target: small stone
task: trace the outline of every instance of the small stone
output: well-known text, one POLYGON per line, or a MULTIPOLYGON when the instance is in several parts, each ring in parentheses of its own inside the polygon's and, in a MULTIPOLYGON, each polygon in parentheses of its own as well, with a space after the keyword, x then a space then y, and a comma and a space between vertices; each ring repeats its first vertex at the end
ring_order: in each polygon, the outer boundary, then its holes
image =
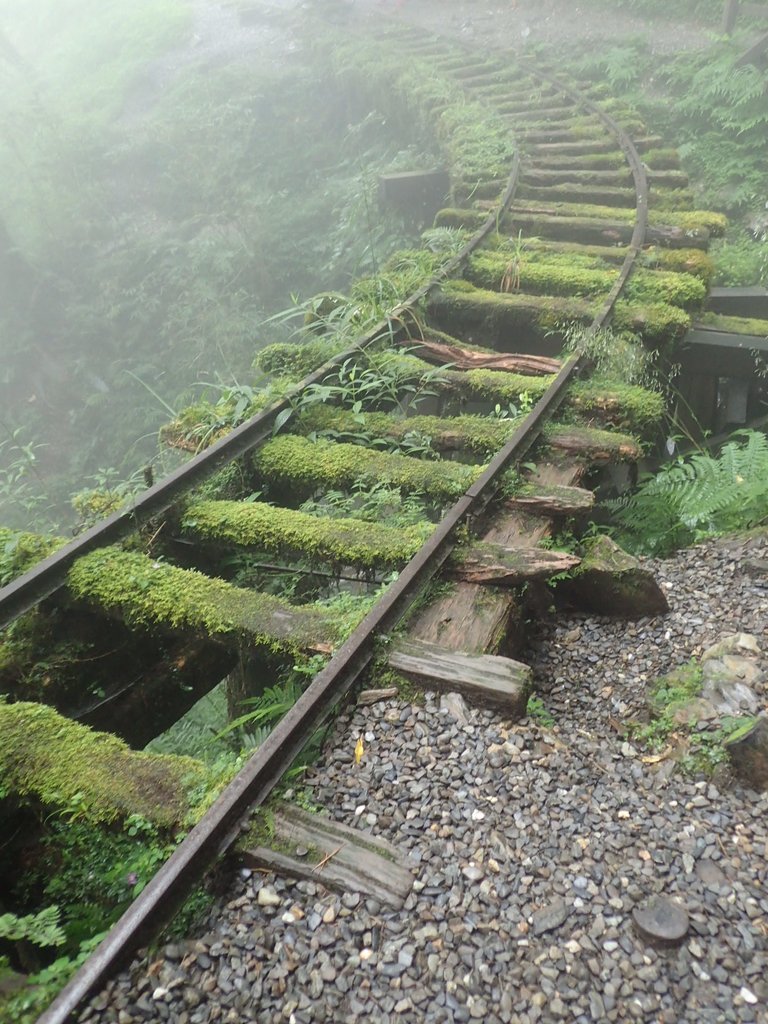
POLYGON ((466 726, 469 721, 469 712, 466 704, 462 696, 457 693, 448 693, 442 695, 440 701, 440 710, 445 712, 461 726, 466 726))
POLYGON ((758 1000, 756 995, 749 990, 745 987, 742 987, 739 992, 739 996, 748 1004, 752 1005, 756 1004, 758 1000))
POLYGON ((331 924, 335 921, 337 916, 337 912, 335 906, 331 905, 324 912, 322 916, 323 922, 327 924, 331 924))
POLYGON ((633 911, 633 921, 638 932, 647 942, 662 946, 677 946, 683 941, 688 932, 690 925, 688 913, 682 905, 664 896, 658 895, 653 897, 643 907, 636 907, 633 911))
POLYGON ((561 926, 570 915, 571 909, 563 899, 558 899, 547 906, 535 912, 532 917, 532 924, 534 935, 538 936, 561 926))
POLYGON ((260 907, 275 907, 281 904, 281 899, 271 887, 266 886, 260 889, 257 894, 257 902, 260 907))

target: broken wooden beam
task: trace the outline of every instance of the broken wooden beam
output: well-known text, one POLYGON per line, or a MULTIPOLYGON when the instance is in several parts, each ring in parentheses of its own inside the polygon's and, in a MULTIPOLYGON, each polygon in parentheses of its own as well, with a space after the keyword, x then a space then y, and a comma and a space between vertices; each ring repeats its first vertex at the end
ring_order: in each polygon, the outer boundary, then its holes
POLYGON ((521 374, 542 375, 556 374, 562 366, 561 360, 537 355, 495 352, 463 347, 429 338, 425 338, 416 342, 414 354, 428 361, 442 366, 448 364, 453 368, 461 370, 484 369, 491 369, 521 374))
POLYGON ((343 893, 359 893, 395 911, 401 908, 412 888, 414 877, 405 856, 389 842, 373 835, 282 803, 271 815, 270 838, 262 844, 244 848, 241 841, 241 858, 244 865, 258 870, 267 869, 282 875, 318 883, 328 889, 343 893))
POLYGON ((531 691, 532 675, 529 666, 505 657, 451 651, 437 645, 415 640, 396 642, 389 651, 388 666, 427 688, 460 693, 473 703, 498 709, 510 717, 521 718, 525 715, 528 697, 531 691))
POLYGON ((556 595, 558 599, 581 611, 588 611, 600 615, 636 619, 666 614, 669 610, 667 598, 650 570, 640 565, 639 561, 606 536, 598 536, 585 543, 581 564, 573 574, 558 585, 556 595))
POLYGON ((534 547, 522 547, 516 548, 486 543, 480 543, 464 549, 458 549, 454 554, 454 558, 448 569, 448 574, 453 578, 477 584, 491 584, 497 586, 516 586, 538 579, 547 579, 572 569, 579 565, 581 559, 566 552, 534 547))

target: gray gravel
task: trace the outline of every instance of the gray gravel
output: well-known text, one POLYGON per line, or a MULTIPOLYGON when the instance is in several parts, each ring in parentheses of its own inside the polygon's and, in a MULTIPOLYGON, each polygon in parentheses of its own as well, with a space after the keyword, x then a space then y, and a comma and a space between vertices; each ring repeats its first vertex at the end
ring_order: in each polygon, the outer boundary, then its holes
POLYGON ((390 839, 409 852, 417 881, 403 911, 395 914, 351 893, 341 898, 311 883, 292 883, 267 875, 237 876, 202 936, 164 949, 153 963, 139 961, 95 1001, 83 1020, 201 1024, 208 1021, 311 1022, 469 1021, 502 1022, 560 1021, 759 1022, 768 1020, 768 796, 669 773, 615 731, 609 720, 627 720, 641 707, 644 681, 697 653, 725 633, 741 630, 764 636, 768 590, 741 572, 743 550, 708 544, 656 565, 670 596, 672 612, 663 619, 630 625, 592 618, 573 618, 540 628, 535 640, 536 672, 556 727, 547 730, 530 720, 512 726, 490 712, 471 710, 463 727, 429 694, 423 707, 394 700, 358 711, 339 723, 324 760, 308 778, 312 797, 333 817, 390 839), (679 902, 688 914, 689 932, 679 949, 657 949, 633 927, 633 913, 656 895, 679 902), (359 735, 366 736, 366 754, 358 767, 353 748, 359 735))

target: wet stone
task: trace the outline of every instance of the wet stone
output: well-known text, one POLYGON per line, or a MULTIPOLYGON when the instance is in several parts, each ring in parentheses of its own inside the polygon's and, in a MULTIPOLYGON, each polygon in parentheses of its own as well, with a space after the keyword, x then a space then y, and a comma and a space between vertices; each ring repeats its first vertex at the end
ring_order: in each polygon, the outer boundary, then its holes
POLYGON ((632 916, 636 930, 641 937, 652 944, 660 946, 677 946, 683 942, 690 928, 689 914, 682 905, 667 897, 659 895, 651 898, 647 903, 634 909, 632 916))

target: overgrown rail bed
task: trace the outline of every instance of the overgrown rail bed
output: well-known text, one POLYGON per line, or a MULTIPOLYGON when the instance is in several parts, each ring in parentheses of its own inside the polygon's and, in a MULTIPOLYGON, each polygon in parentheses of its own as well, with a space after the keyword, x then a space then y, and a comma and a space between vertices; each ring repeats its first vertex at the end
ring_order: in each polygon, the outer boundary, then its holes
MULTIPOLYGON (((6 757, 23 765, 12 783, 20 822, 44 811, 81 815, 95 831, 134 814, 175 835, 191 808, 198 821, 40 1020, 67 1020, 172 913, 213 860, 237 838, 244 815, 265 800, 311 737, 362 677, 368 686, 403 675, 421 687, 459 689, 515 718, 524 714, 531 683, 528 668, 516 661, 528 598, 550 576, 572 572, 575 600, 585 600, 591 573, 617 568, 619 554, 597 550, 570 557, 545 546, 556 525, 577 520, 593 499, 584 481, 595 468, 635 461, 655 440, 665 400, 644 384, 649 351, 662 369, 706 294, 711 268, 705 252, 708 238, 724 228, 721 215, 694 210, 674 153, 599 89, 580 93, 533 66, 471 56, 429 39, 391 32, 383 39, 338 46, 333 54, 348 87, 381 90, 442 140, 451 172, 451 197, 422 251, 395 254, 376 280, 358 282, 347 304, 325 296, 308 315, 302 342, 263 350, 257 363, 272 378, 231 433, 212 404, 192 407, 163 431, 167 443, 197 452, 187 466, 73 542, 3 532, 17 578, 0 592, 0 617, 7 623, 0 656, 1 683, 11 702, 0 706, 6 757), (241 698, 315 657, 326 661, 294 705, 203 815, 213 783, 199 762, 141 754, 65 720, 70 717, 140 747, 174 722, 213 684, 240 665, 241 698), (248 572, 275 566, 305 582, 294 601, 253 587, 248 572), (58 728, 57 786, 50 786, 47 759, 27 757, 26 730, 58 728), (91 750, 108 753, 115 785, 90 777, 91 750), (138 765, 155 781, 150 805, 132 790, 138 765)), ((650 608, 663 610, 663 594, 649 594, 650 608)))

